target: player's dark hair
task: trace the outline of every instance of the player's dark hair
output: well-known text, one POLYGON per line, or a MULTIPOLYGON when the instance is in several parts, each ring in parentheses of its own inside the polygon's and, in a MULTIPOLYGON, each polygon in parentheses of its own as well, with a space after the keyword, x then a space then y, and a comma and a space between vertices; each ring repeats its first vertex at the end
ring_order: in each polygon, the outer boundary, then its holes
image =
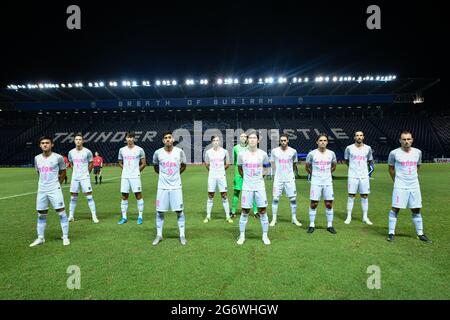
POLYGON ((135 132, 133 131, 128 132, 126 133, 126 137, 134 138, 135 136, 135 132))
POLYGON ((399 137, 400 139, 402 135, 405 134, 410 134, 412 138, 412 133, 409 131, 406 130, 402 131, 399 137))
POLYGON ((74 137, 75 138, 79 136, 80 137, 83 139, 84 139, 83 134, 80 132, 79 132, 75 134, 74 137))
POLYGON ((354 134, 356 135, 356 133, 361 132, 364 136, 364 132, 361 130, 356 130, 354 134))
POLYGON ((163 134, 163 138, 167 135, 173 135, 172 131, 165 131, 163 134))
POLYGON ((325 137, 328 141, 329 140, 328 135, 325 133, 321 133, 317 136, 316 141, 317 143, 321 137, 325 137))
POLYGON ((284 137, 288 140, 289 140, 289 136, 286 134, 284 133, 280 135, 280 140, 283 136, 284 137))
POLYGON ((217 136, 212 136, 211 138, 211 142, 216 138, 220 138, 217 136))
POLYGON ((48 136, 43 136, 39 138, 39 146, 41 142, 41 141, 45 140, 49 140, 51 144, 53 144, 53 140, 52 137, 48 136))
POLYGON ((247 136, 249 139, 250 135, 256 135, 256 136, 259 141, 259 133, 256 131, 251 131, 247 136))

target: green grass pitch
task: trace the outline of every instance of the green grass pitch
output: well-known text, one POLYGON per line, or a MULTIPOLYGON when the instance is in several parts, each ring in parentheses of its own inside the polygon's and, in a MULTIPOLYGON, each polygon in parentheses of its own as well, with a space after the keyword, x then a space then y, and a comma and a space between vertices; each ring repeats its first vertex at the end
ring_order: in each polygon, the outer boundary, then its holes
MULTIPOLYGON (((71 246, 63 247, 58 216, 51 209, 48 218, 45 244, 34 248, 27 247, 36 237, 35 192, 37 188, 37 175, 33 169, 0 169, 0 267, 0 299, 450 299, 450 233, 449 166, 445 164, 423 164, 420 170, 425 233, 433 240, 433 244, 423 243, 416 239, 410 212, 402 209, 399 216, 396 240, 392 243, 386 242, 387 226, 393 184, 388 174, 386 165, 376 165, 369 201, 369 216, 374 223, 372 227, 361 223, 361 208, 359 198, 355 201, 352 224, 345 225, 347 194, 345 165, 339 165, 334 176, 336 236, 325 231, 326 221, 323 203, 319 205, 314 235, 307 234, 309 185, 305 179, 297 179, 298 200, 297 211, 303 227, 297 227, 290 223, 290 209, 288 200, 284 197, 280 200, 278 225, 268 231, 273 245, 265 246, 261 240, 261 226, 259 220, 250 217, 247 229, 247 242, 241 247, 237 247, 238 219, 232 224, 226 223, 220 198, 216 195, 211 222, 205 225, 207 170, 203 167, 189 165, 182 177, 188 246, 180 246, 175 213, 166 214, 163 243, 155 247, 150 244, 156 235, 155 218, 155 197, 158 177, 150 166, 145 169, 142 177, 145 204, 144 225, 136 225, 137 211, 135 198, 130 195, 129 222, 124 225, 116 225, 120 215, 119 168, 105 168, 103 185, 94 185, 94 197, 100 222, 97 226, 91 222, 89 210, 84 195, 79 197, 75 222, 70 224, 71 246), (69 290, 66 285, 68 277, 67 268, 72 265, 79 266, 81 271, 81 290, 69 290), (381 271, 381 289, 367 288, 367 267, 377 265, 381 271)), ((271 200, 272 181, 266 181, 269 204, 271 200)), ((66 207, 68 211, 69 195, 68 184, 64 189, 66 207)), ((228 183, 231 190, 233 167, 228 172, 228 183)), ((305 172, 302 166, 300 172, 304 176, 305 172)), ((270 204, 268 210, 271 219, 270 204)))

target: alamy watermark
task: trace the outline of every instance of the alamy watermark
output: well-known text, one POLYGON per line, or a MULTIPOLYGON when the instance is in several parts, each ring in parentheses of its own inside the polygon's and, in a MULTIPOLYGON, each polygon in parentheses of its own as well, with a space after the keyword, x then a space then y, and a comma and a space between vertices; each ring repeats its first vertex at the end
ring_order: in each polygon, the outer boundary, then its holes
POLYGON ((77 289, 77 290, 81 289, 81 270, 79 266, 75 265, 69 265, 65 273, 70 274, 66 282, 66 285, 69 290, 73 290, 77 289))
POLYGON ((375 265, 369 265, 367 269, 367 273, 371 275, 367 278, 367 288, 370 290, 377 289, 377 290, 381 289, 381 270, 379 266, 375 265))

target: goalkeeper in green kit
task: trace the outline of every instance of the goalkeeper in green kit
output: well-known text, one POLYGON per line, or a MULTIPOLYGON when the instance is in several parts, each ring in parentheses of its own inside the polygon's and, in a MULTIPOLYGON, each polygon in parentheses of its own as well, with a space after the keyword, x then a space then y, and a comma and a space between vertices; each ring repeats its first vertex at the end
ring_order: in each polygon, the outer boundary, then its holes
MULTIPOLYGON (((248 138, 246 133, 241 133, 240 138, 240 143, 233 147, 233 163, 235 167, 235 172, 233 184, 234 193, 233 194, 232 201, 231 216, 232 218, 236 216, 237 206, 239 201, 239 197, 242 189, 243 179, 238 170, 238 166, 236 165, 238 156, 240 152, 248 150, 248 138)), ((255 201, 253 203, 253 212, 256 218, 258 216, 258 212, 255 201)))

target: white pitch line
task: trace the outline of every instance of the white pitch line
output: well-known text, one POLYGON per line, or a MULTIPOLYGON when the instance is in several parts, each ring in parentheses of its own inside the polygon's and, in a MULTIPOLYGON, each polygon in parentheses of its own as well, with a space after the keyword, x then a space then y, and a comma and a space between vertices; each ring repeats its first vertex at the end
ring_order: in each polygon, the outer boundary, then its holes
MULTIPOLYGON (((0 198, 0 200, 4 200, 14 198, 28 195, 37 194, 37 191, 33 192, 31 192, 20 194, 4 197, 0 198)), ((115 177, 107 179, 101 180, 104 181, 109 181, 121 178, 120 175, 119 177, 115 177)), ((70 185, 66 185, 62 186, 63 189, 66 188, 70 187, 70 185)))

